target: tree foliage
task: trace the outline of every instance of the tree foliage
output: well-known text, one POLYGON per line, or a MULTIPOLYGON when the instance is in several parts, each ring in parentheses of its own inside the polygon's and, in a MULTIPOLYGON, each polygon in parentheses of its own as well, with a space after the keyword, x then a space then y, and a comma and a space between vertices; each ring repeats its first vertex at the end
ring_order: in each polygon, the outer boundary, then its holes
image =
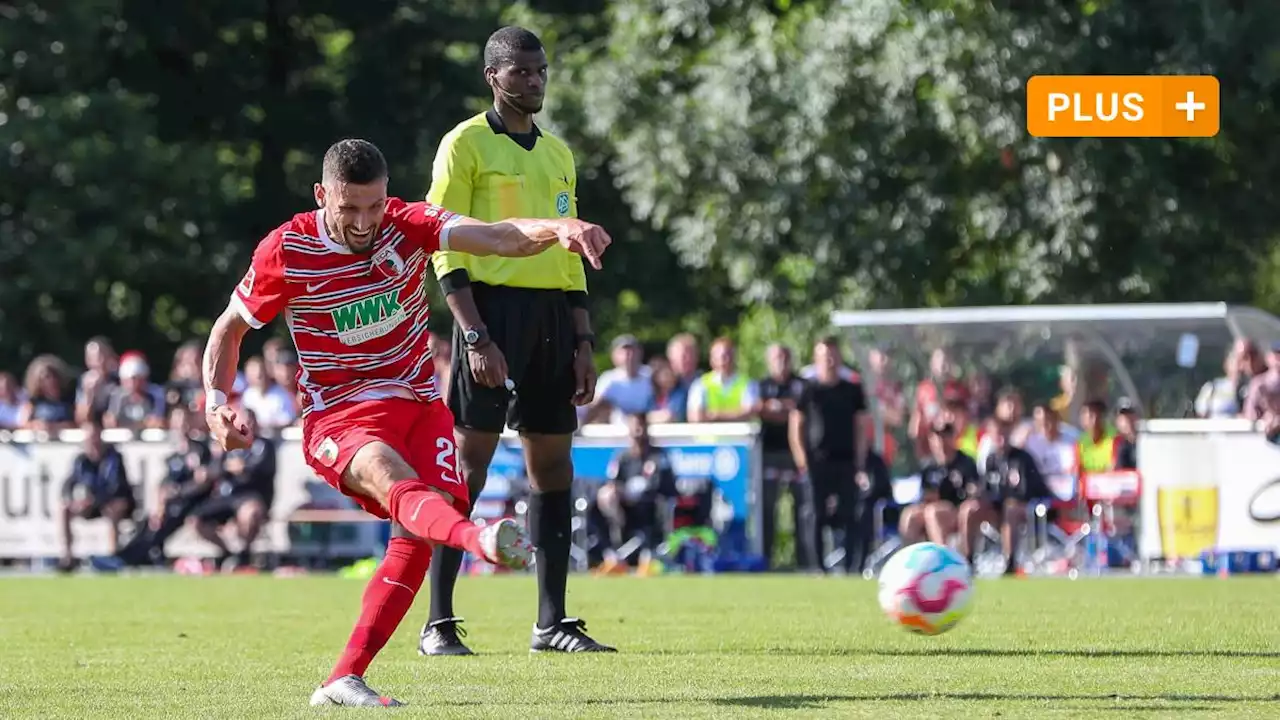
POLYGON ((105 331, 119 344, 163 356, 178 341, 204 333, 262 233, 309 203, 320 154, 336 138, 355 134, 378 141, 391 159, 393 193, 416 198, 425 190, 435 144, 448 128, 487 102, 479 70, 482 41, 503 21, 518 21, 539 31, 551 50, 553 72, 545 123, 565 138, 578 156, 582 214, 609 227, 616 240, 606 272, 591 277, 598 334, 629 331, 656 345, 677 330, 740 335, 753 359, 762 343, 779 338, 807 346, 833 308, 1072 301, 1224 299, 1275 307, 1274 189, 1280 158, 1270 139, 1280 74, 1280 17, 1264 4, 1167 0, 1155 14, 1147 3, 1112 0, 696 0, 531 0, 513 7, 501 2, 282 0, 158 4, 118 0, 0 2, 0 146, 8 162, 0 189, 0 366, 16 366, 41 351, 75 357, 83 337, 105 331), (1222 133, 1210 140, 1036 140, 1024 133, 1023 84, 1031 74, 1212 73, 1222 80, 1222 133))

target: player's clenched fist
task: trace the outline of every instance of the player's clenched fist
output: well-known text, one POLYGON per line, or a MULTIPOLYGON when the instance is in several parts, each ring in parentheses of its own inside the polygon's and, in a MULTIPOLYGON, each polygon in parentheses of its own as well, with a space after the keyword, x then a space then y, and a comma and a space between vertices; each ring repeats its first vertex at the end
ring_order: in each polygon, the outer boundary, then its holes
POLYGON ((206 419, 211 435, 223 450, 227 451, 250 448, 253 438, 245 423, 237 415, 234 409, 225 405, 220 405, 209 410, 206 414, 206 419))
POLYGON ((574 218, 570 218, 558 221, 559 238, 561 246, 570 251, 585 257, 594 269, 601 269, 602 265, 601 258, 606 249, 612 242, 610 237, 602 227, 574 218))

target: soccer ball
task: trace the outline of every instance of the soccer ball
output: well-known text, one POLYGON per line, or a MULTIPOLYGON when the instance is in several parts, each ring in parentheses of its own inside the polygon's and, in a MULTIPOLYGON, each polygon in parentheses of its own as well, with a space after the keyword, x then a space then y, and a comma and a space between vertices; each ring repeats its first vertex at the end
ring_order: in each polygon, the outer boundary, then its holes
POLYGON ((899 549, 886 563, 879 576, 879 601, 882 609, 891 620, 911 632, 928 635, 937 635, 952 629, 968 612, 972 595, 972 573, 968 564, 959 554, 947 547, 926 541, 899 549))

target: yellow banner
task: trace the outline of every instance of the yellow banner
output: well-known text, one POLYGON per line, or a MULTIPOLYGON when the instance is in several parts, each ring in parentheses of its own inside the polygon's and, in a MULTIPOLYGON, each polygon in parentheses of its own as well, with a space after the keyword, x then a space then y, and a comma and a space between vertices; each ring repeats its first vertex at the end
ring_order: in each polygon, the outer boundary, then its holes
POLYGON ((1217 487, 1161 488, 1157 491, 1158 511, 1163 557, 1168 558, 1196 558, 1203 551, 1214 547, 1217 541, 1219 512, 1217 487))

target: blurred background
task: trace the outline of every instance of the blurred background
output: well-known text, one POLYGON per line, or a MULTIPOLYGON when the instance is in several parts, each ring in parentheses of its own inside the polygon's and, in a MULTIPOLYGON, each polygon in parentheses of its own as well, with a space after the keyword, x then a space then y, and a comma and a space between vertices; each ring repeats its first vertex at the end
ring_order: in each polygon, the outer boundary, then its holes
MULTIPOLYGON (((491 103, 481 75, 481 47, 494 28, 519 23, 540 35, 552 61, 547 106, 537 122, 563 138, 577 155, 580 212, 615 237, 605 270, 589 276, 601 369, 651 384, 638 409, 656 427, 689 419, 688 390, 710 366, 713 340, 732 339, 731 365, 712 369, 758 381, 770 375, 768 345, 784 344, 799 375, 817 339, 837 333, 846 376, 867 386, 878 448, 894 479, 913 476, 929 459, 927 431, 949 404, 964 407, 954 431, 982 433, 1004 396, 1015 421, 1035 425, 1032 408, 1043 403, 1073 430, 1086 400, 1102 400, 1106 433, 1125 408, 1137 418, 1229 417, 1277 428, 1265 389, 1247 404, 1252 378, 1268 375, 1280 309, 1280 246, 1275 239, 1280 150, 1273 139, 1280 86, 1280 16, 1264 3, 1212 0, 1072 0, 576 0, 516 2, 231 0, 208 4, 93 0, 0 2, 0 411, 5 429, 0 555, 18 560, 112 552, 113 533, 94 534, 74 553, 58 541, 78 457, 93 443, 96 418, 123 455, 134 506, 116 509, 124 526, 164 526, 163 484, 180 485, 203 468, 214 478, 250 472, 206 450, 174 451, 175 438, 199 437, 199 358, 204 338, 260 238, 290 213, 309 207, 322 153, 334 140, 353 135, 377 142, 391 162, 391 192, 411 200, 424 196, 437 142, 453 125, 491 103), (1221 133, 1202 140, 1041 140, 1025 134, 1024 82, 1033 74, 1213 74, 1221 81, 1221 133), (832 313, 896 308, 986 308, 983 315, 849 316, 834 322, 832 313), (1000 316, 999 308, 1074 305, 1052 317, 1000 316), (1087 315, 1102 304, 1134 306, 1107 319, 1087 315), (1187 306, 1152 316, 1144 304, 1231 303, 1187 306)), ((309 488, 292 436, 295 360, 283 322, 248 339, 241 390, 281 461, 264 517, 222 518, 243 541, 270 544, 268 556, 289 555, 293 542, 350 540, 360 557, 377 533, 340 516, 286 522, 295 509, 338 507, 309 488)), ((725 483, 693 525, 741 526, 743 554, 760 553, 764 453, 759 408, 744 408, 746 444, 734 468, 705 431, 651 430, 677 444, 677 474, 725 483)), ((584 444, 621 452, 631 440, 624 407, 603 406, 584 423, 584 444)), ((449 332, 448 307, 437 301, 436 331, 449 332)), ((518 488, 518 462, 494 470, 518 488)), ((580 474, 604 480, 608 458, 580 474)), ((595 502, 584 490, 584 538, 595 502)), ((520 512, 513 488, 499 512, 520 512)), ((208 555, 213 546, 192 540, 190 554, 208 555)))

